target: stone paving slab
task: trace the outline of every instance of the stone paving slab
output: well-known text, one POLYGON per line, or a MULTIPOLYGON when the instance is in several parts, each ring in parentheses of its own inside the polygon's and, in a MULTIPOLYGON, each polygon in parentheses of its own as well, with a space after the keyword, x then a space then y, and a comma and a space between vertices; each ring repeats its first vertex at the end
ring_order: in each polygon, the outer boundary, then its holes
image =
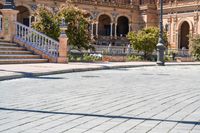
POLYGON ((200 70, 200 66, 191 65, 181 66, 151 67, 122 68, 110 70, 84 72, 80 73, 72 73, 52 75, 36 77, 28 77, 19 79, 0 81, 0 132, 5 133, 92 133, 178 133, 200 133, 200 82, 199 78, 200 70))

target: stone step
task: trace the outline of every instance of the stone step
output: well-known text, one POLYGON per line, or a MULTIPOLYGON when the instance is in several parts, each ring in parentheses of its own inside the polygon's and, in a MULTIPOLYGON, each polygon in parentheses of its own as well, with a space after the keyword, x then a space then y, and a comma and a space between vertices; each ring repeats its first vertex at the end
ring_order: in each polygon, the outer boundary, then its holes
POLYGON ((39 59, 40 57, 40 55, 34 55, 28 54, 30 55, 25 54, 23 55, 0 55, 0 59, 39 59))
POLYGON ((9 51, 4 51, 0 50, 0 55, 5 54, 21 54, 19 55, 24 54, 32 54, 32 52, 28 51, 13 51, 15 50, 9 51))
POLYGON ((0 42, 0 46, 19 46, 17 44, 5 42, 0 42))
POLYGON ((47 63, 48 61, 48 59, 0 59, 0 64, 18 64, 33 63, 47 63))
POLYGON ((10 47, 4 46, 0 46, 0 50, 26 50, 26 49, 22 47, 19 47, 15 46, 17 47, 11 46, 10 47))
POLYGON ((39 59, 42 57, 39 55, 32 55, 34 54, 30 51, 27 51, 26 48, 22 47, 21 47, 18 45, 14 43, 4 42, 0 42, 0 64, 17 64, 34 63, 47 63, 48 61, 48 59, 39 59))

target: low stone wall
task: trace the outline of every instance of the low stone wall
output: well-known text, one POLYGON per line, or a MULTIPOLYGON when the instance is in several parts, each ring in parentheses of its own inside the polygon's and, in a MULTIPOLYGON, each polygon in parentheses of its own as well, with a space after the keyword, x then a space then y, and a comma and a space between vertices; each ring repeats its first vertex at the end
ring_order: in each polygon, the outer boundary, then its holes
POLYGON ((39 55, 44 59, 49 59, 47 60, 51 63, 56 63, 57 61, 57 59, 50 57, 46 54, 39 50, 31 46, 26 44, 27 43, 22 42, 15 38, 14 37, 14 42, 20 45, 20 46, 24 47, 28 50, 33 52, 34 53, 39 55))
POLYGON ((123 62, 127 61, 127 57, 126 56, 116 55, 104 55, 103 54, 102 61, 115 62, 123 62))
POLYGON ((191 57, 177 57, 176 60, 178 62, 194 62, 195 60, 191 57))

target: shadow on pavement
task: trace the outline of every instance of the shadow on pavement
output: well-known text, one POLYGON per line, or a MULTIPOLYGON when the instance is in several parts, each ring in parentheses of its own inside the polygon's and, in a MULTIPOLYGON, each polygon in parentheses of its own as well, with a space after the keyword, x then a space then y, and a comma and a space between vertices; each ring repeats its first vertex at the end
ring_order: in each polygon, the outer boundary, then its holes
POLYGON ((0 69, 0 71, 11 72, 22 74, 24 78, 29 78, 42 79, 65 79, 67 78, 55 77, 48 77, 50 76, 46 77, 36 76, 32 73, 26 72, 16 71, 12 71, 4 70, 0 69))
POLYGON ((0 107, 0 110, 3 111, 9 111, 24 112, 38 113, 51 114, 67 115, 83 116, 96 117, 105 118, 120 119, 135 120, 144 120, 165 122, 171 122, 178 123, 187 124, 200 125, 200 122, 196 121, 182 121, 174 120, 158 119, 148 118, 136 117, 122 116, 106 115, 91 114, 83 113, 75 113, 59 112, 46 111, 36 110, 22 109, 8 108, 4 108, 0 107))

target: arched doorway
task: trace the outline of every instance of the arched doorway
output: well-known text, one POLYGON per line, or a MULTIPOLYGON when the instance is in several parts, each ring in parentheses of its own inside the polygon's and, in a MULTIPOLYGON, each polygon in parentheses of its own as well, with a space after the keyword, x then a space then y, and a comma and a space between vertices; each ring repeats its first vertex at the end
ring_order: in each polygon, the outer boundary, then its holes
POLYGON ((190 27, 188 23, 189 22, 184 21, 181 26, 180 29, 180 37, 179 41, 180 39, 179 45, 179 49, 185 49, 183 48, 188 49, 189 49, 189 35, 190 27))
POLYGON ((98 34, 99 35, 105 36, 109 36, 111 32, 111 18, 107 15, 103 14, 105 15, 101 15, 99 18, 98 34))
POLYGON ((117 23, 117 35, 120 36, 126 36, 128 34, 129 30, 129 21, 127 17, 123 16, 122 16, 118 18, 117 23))
POLYGON ((20 11, 19 12, 17 16, 17 21, 24 24, 24 25, 29 26, 30 24, 29 18, 30 14, 29 9, 26 7, 22 6, 18 6, 17 5, 16 10, 20 11))

